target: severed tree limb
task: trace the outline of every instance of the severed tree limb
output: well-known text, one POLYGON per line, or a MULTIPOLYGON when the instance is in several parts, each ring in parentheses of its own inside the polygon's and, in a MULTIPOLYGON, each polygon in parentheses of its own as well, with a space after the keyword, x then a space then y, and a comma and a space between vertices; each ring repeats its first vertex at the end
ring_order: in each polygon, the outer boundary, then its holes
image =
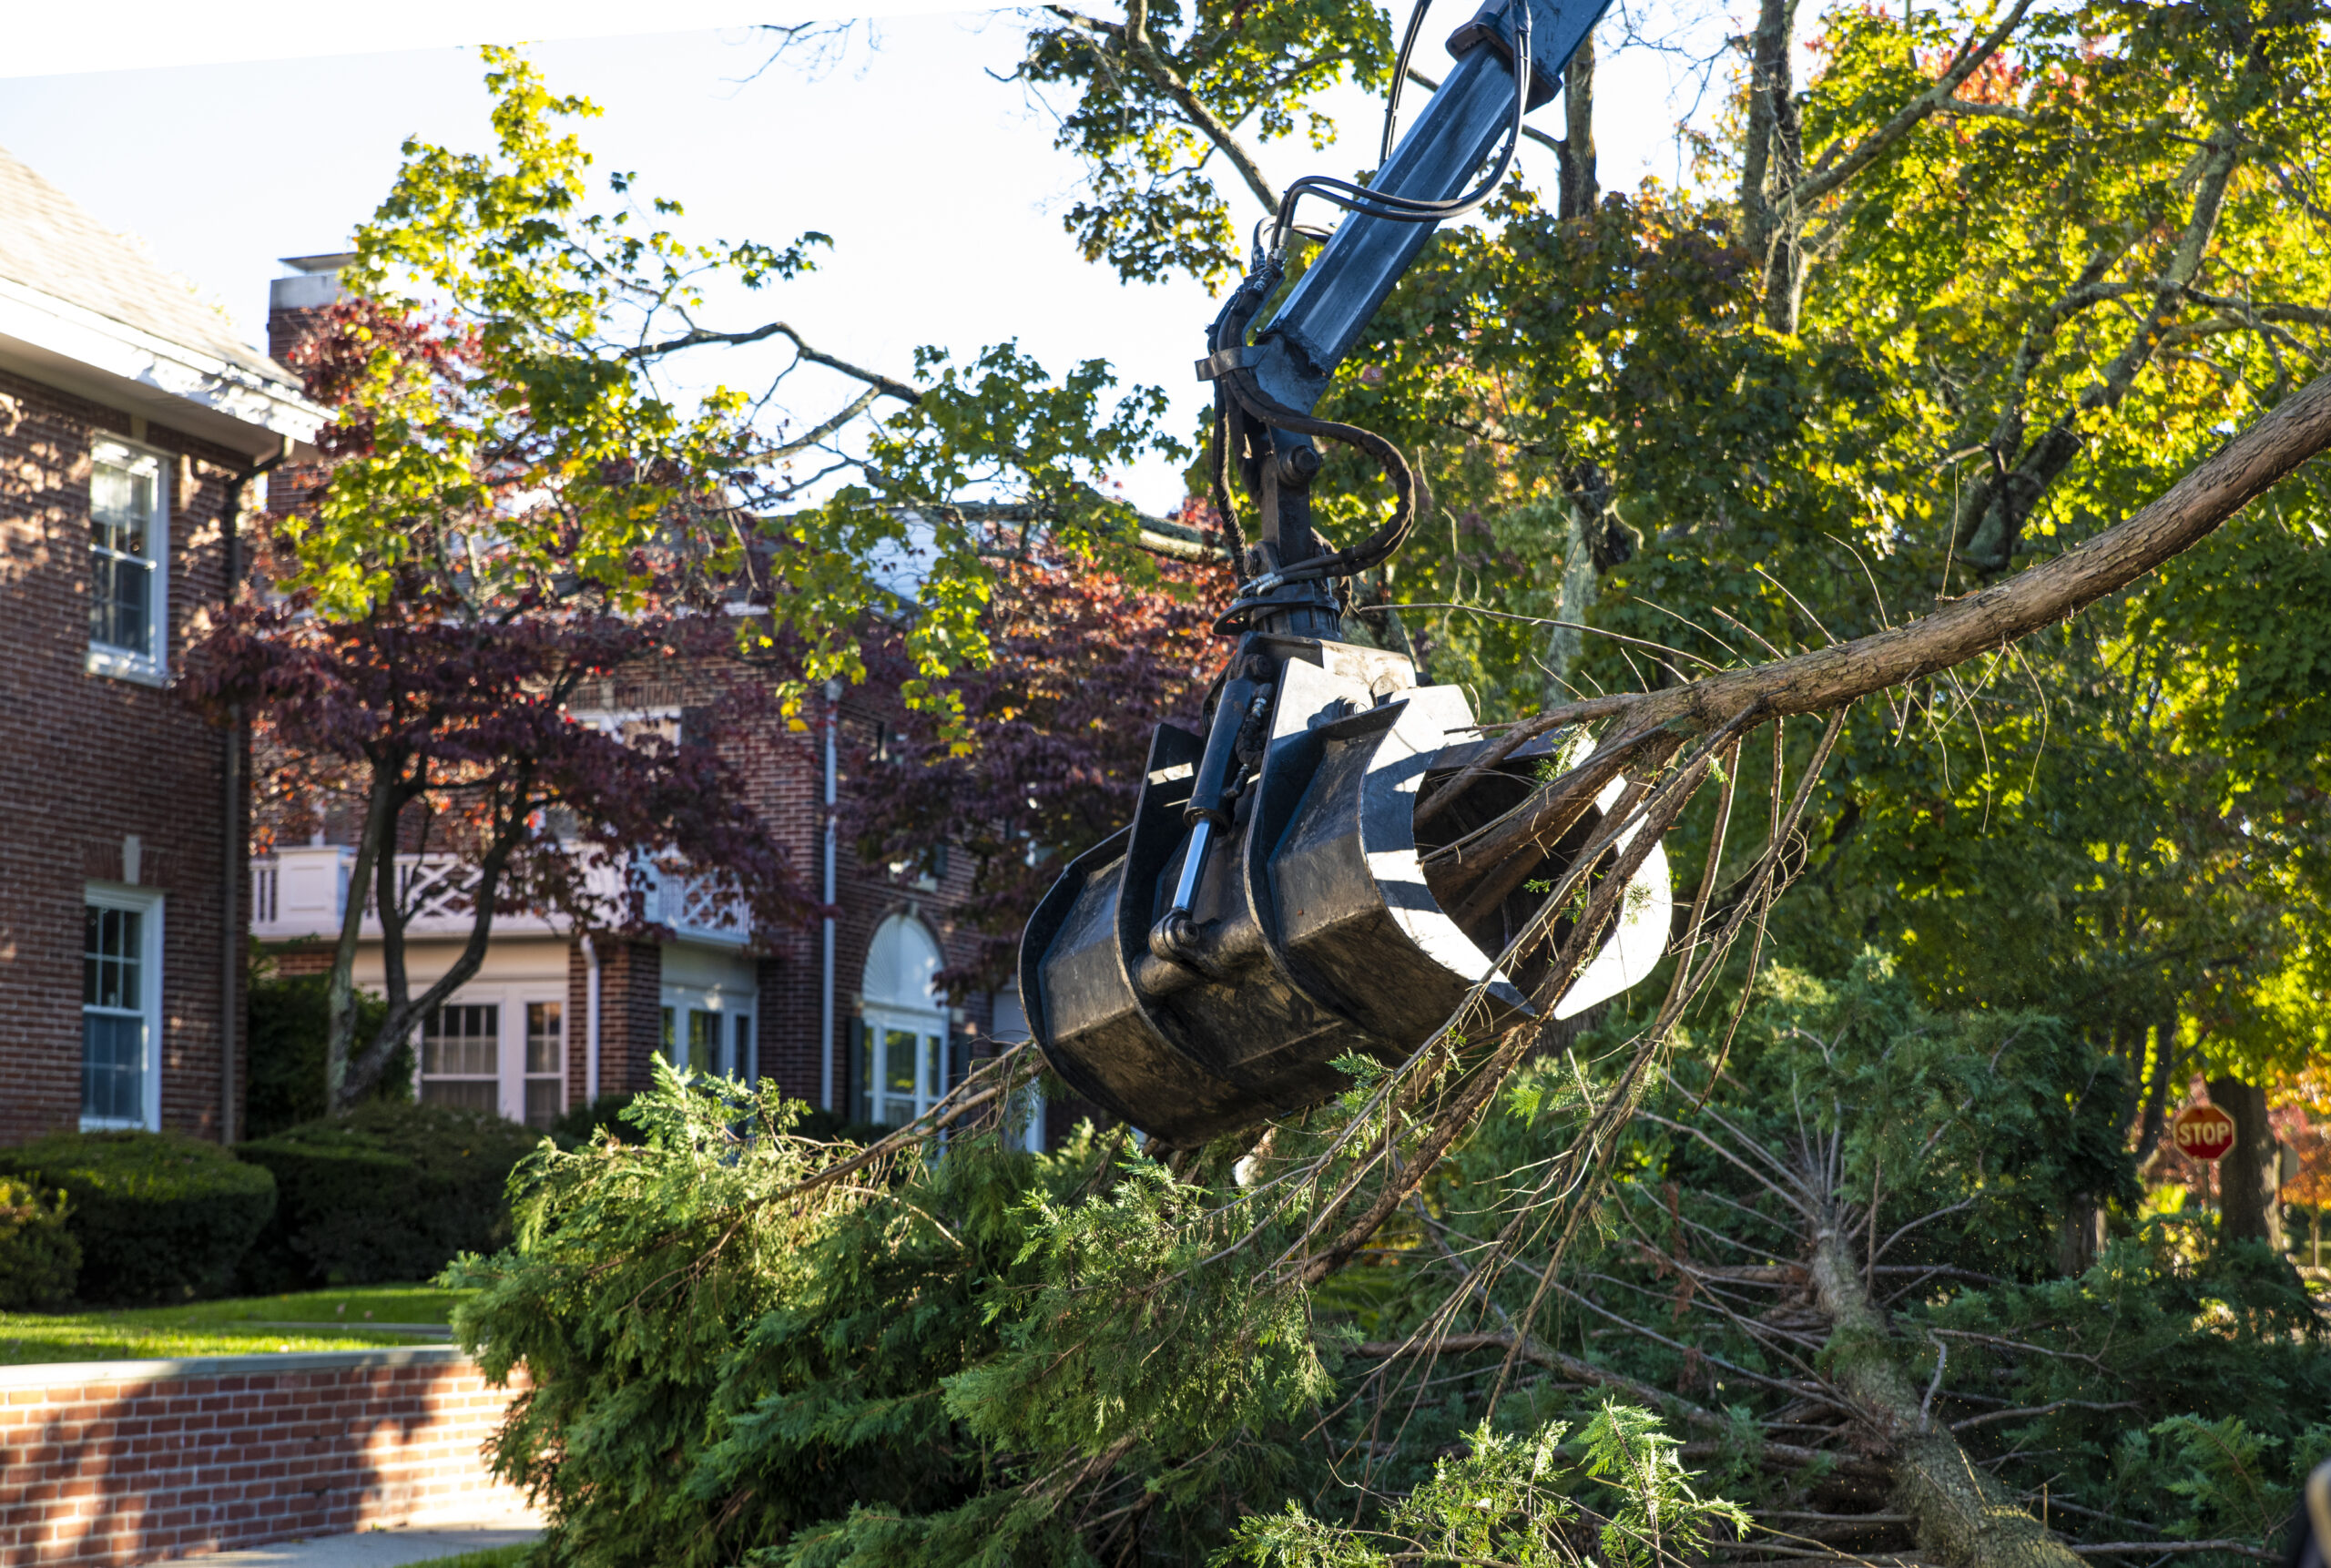
POLYGON ((1690 731, 1710 729, 1752 701, 1780 716, 1827 711, 1859 697, 1931 675, 2010 644, 2132 584, 2202 539, 2331 444, 2331 373, 2310 382, 2185 474, 2159 499, 2072 549, 1901 626, 1766 664, 1701 677, 1683 686, 1545 709, 1530 722, 1541 731, 1591 718, 1615 718, 1632 729, 1667 723, 1690 731))
MULTIPOLYGON (((1704 731, 1753 701, 1774 717, 1827 711, 1861 696, 1930 675, 2007 645, 2128 585, 2202 539, 2255 499, 2331 445, 2331 374, 2309 382, 2179 480, 2167 493, 2140 512, 2060 555, 1909 623, 1842 644, 1647 693, 1603 697, 1547 709, 1509 730, 1496 749, 1454 779, 1420 809, 1420 816, 1531 738, 1567 725, 1605 718, 1619 719, 1634 738, 1655 724, 1704 731)), ((1504 819, 1500 842, 1534 838, 1533 812, 1557 810, 1573 781, 1558 779, 1504 819)), ((1488 858, 1491 846, 1476 840, 1466 850, 1488 858)))

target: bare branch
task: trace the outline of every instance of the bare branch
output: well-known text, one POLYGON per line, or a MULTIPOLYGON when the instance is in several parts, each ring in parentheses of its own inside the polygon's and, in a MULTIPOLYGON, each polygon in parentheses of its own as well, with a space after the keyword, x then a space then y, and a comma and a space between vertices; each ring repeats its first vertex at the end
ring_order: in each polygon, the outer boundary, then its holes
POLYGON ((789 341, 801 359, 836 371, 869 385, 879 394, 890 396, 911 404, 920 401, 921 392, 910 384, 814 349, 787 322, 774 321, 747 331, 723 332, 699 328, 659 343, 642 345, 626 351, 626 357, 639 360, 657 358, 694 347, 716 343, 741 347, 779 335, 789 341))
POLYGON ((1951 1423, 1951 1431, 1957 1432, 1996 1421, 2024 1417, 2035 1417, 2069 1408, 2105 1411, 2139 1409, 2141 1402, 2133 1400, 2101 1402, 2071 1399, 2066 1399, 2038 1406, 2012 1408, 1990 1411, 1951 1423))
POLYGON ((2224 1552, 2278 1563, 2284 1560, 2283 1554, 2265 1550, 2250 1543, 2233 1540, 2211 1540, 2207 1541, 2171 1541, 2077 1543, 2070 1545, 2069 1550, 2082 1555, 2127 1553, 2133 1554, 2164 1554, 2203 1552, 2224 1552))

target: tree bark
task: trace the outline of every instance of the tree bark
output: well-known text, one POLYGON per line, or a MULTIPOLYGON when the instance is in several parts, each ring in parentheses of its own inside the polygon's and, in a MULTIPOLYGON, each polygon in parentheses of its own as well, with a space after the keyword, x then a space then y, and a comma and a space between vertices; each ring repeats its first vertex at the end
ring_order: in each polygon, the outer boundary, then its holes
POLYGON ((2217 1163, 2221 1201, 2220 1240, 2262 1240, 2280 1252, 2285 1243, 2279 1207, 2277 1159, 2263 1087, 2229 1074, 2207 1080, 2211 1103, 2232 1116, 2235 1125, 2234 1142, 2217 1163))
POLYGON ((350 1086, 349 1080, 356 1023, 352 970, 361 942, 366 891, 376 863, 394 860, 397 825, 404 804, 401 761, 375 759, 354 865, 344 894, 345 904, 327 987, 326 1106, 334 1113, 344 1109, 363 1093, 350 1086))
POLYGON ((1792 50, 1798 0, 1761 0, 1757 27, 1750 39, 1748 123, 1740 197, 1748 249, 1763 260, 1766 323, 1777 332, 1795 332, 1801 219, 1784 199, 1799 178, 1802 162, 1801 138, 1793 88, 1792 50))
POLYGON ((1949 1430, 1925 1410, 1921 1393, 1904 1371, 1894 1342, 1835 1223, 1818 1232, 1809 1270, 1817 1305, 1833 1321, 1828 1348, 1834 1375, 1841 1388, 1861 1406, 1864 1418, 1895 1449, 1895 1505, 1913 1517, 1920 1547, 1959 1568, 2074 1568, 2082 1562, 1971 1461, 1949 1430))
POLYGON ((1595 55, 1592 32, 1583 40, 1567 66, 1563 91, 1566 128, 1565 138, 1558 144, 1559 166, 1558 219, 1566 219, 1591 215, 1599 198, 1593 117, 1595 55))

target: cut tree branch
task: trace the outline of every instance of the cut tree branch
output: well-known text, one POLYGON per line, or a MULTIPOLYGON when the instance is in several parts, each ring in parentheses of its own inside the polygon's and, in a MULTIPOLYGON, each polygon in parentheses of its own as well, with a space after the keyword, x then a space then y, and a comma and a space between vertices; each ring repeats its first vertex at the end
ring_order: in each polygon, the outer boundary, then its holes
POLYGON ((1537 714, 1525 727, 1538 732, 1594 718, 1619 718, 1631 731, 1665 723, 1687 730, 1713 728, 1750 703, 1762 703, 1765 714, 1781 716, 1828 711, 1860 697, 1920 678, 2008 645, 2127 586, 2206 536, 2261 494, 2331 446, 2331 373, 2313 380, 2189 472, 2155 502, 2069 551, 1901 626, 1756 667, 1707 676, 1679 687, 1570 704, 1537 714))

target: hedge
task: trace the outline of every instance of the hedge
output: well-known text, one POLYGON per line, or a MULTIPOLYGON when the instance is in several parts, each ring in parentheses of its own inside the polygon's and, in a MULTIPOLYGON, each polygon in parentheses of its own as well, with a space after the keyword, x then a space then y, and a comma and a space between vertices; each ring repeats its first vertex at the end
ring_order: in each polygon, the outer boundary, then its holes
POLYGON ((81 1263, 80 1247, 67 1227, 67 1206, 61 1192, 47 1192, 30 1181, 0 1176, 0 1311, 55 1307, 72 1296, 81 1263))
POLYGON ((217 1145, 176 1134, 120 1131, 56 1134, 0 1155, 0 1170, 64 1192, 68 1207, 66 1224, 82 1254, 77 1295, 86 1301, 112 1305, 158 1304, 223 1293, 232 1282, 236 1267, 277 1208, 276 1181, 265 1169, 245 1164, 217 1145))
POLYGON ((260 1292, 428 1278, 461 1250, 492 1251, 511 1237, 504 1187, 509 1170, 541 1140, 539 1134, 493 1115, 424 1104, 372 1102, 341 1115, 310 1121, 239 1147, 239 1157, 272 1173, 282 1201, 241 1271, 244 1288, 260 1292))

